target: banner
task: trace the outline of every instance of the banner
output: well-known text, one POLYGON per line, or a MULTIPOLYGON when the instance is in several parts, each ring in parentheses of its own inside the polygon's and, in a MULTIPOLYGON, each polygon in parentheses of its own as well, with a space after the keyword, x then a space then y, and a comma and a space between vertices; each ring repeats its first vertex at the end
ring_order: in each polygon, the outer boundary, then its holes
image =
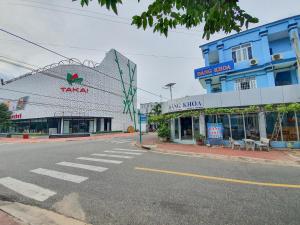
POLYGON ((221 123, 207 123, 207 129, 208 139, 223 139, 223 124, 221 123))

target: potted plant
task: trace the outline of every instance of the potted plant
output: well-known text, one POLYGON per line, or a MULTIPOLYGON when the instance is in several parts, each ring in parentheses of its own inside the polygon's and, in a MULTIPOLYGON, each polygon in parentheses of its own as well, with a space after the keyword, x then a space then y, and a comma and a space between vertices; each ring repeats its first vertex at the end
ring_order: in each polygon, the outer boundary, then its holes
POLYGON ((168 124, 163 123, 161 124, 160 125, 158 129, 158 135, 161 141, 165 142, 169 139, 170 135, 170 130, 168 126, 168 124))
POLYGON ((196 134, 195 137, 196 143, 199 145, 204 145, 205 136, 201 134, 196 134))

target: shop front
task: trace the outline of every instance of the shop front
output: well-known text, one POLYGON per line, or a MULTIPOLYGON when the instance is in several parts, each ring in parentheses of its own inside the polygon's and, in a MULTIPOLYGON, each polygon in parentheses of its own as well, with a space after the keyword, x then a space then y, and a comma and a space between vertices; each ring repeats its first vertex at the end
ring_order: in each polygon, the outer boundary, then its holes
POLYGON ((24 133, 47 134, 56 134, 60 133, 64 134, 85 133, 109 132, 113 129, 111 129, 112 118, 91 118, 77 117, 79 118, 73 117, 67 118, 41 118, 37 119, 17 120, 13 121, 13 124, 10 132, 15 133, 24 133))
POLYGON ((191 96, 167 102, 162 104, 163 114, 176 115, 170 120, 171 136, 171 140, 175 142, 186 144, 195 144, 197 136, 201 135, 205 136, 206 142, 214 141, 218 138, 218 142, 225 145, 229 144, 229 140, 232 139, 242 142, 243 139, 250 139, 257 141, 262 138, 266 138, 270 139, 272 147, 276 148, 295 147, 300 145, 300 114, 299 109, 288 109, 288 105, 299 104, 295 100, 300 98, 299 85, 292 85, 288 86, 265 88, 262 92, 259 88, 255 94, 251 91, 244 90, 232 92, 191 96), (251 92, 253 99, 247 98, 247 92, 251 92), (286 106, 286 110, 279 110, 281 106, 286 106), (281 96, 277 94, 271 94, 277 92, 281 93, 281 96), (273 110, 267 107, 273 106, 273 110))

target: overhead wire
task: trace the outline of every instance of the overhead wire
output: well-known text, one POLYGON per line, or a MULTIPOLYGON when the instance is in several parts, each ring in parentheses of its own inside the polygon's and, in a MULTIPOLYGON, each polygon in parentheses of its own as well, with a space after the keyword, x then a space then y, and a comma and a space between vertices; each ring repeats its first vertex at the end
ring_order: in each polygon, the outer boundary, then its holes
MULTIPOLYGON (((93 68, 87 66, 80 62, 74 61, 74 59, 68 57, 63 55, 62 54, 50 49, 39 44, 35 42, 29 40, 25 38, 13 33, 6 30, 2 28, 0 28, 0 32, 1 31, 16 38, 20 39, 26 42, 43 49, 54 54, 59 56, 63 58, 74 62, 79 64, 84 67, 94 71, 117 81, 122 82, 122 80, 100 71, 93 68)), ((146 93, 151 94, 158 97, 162 97, 160 95, 157 95, 157 94, 136 86, 132 86, 135 88, 145 92, 146 93)), ((130 85, 132 84, 130 84, 124 81, 123 81, 125 84, 130 85)), ((168 98, 164 97, 163 98, 167 99, 168 98)))

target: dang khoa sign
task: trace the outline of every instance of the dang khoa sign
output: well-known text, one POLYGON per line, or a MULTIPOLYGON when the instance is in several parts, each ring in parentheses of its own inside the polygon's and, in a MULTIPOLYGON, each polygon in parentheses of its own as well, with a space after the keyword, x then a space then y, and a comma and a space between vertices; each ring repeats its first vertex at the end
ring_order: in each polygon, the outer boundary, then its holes
POLYGON ((202 103, 199 101, 196 100, 192 101, 187 101, 172 103, 170 103, 168 107, 169 111, 170 112, 175 111, 179 111, 195 109, 199 109, 203 108, 202 103))
POLYGON ((199 68, 194 70, 194 73, 195 79, 200 79, 209 77, 219 75, 232 70, 234 69, 234 63, 231 59, 231 61, 229 61, 217 64, 210 66, 199 68))

